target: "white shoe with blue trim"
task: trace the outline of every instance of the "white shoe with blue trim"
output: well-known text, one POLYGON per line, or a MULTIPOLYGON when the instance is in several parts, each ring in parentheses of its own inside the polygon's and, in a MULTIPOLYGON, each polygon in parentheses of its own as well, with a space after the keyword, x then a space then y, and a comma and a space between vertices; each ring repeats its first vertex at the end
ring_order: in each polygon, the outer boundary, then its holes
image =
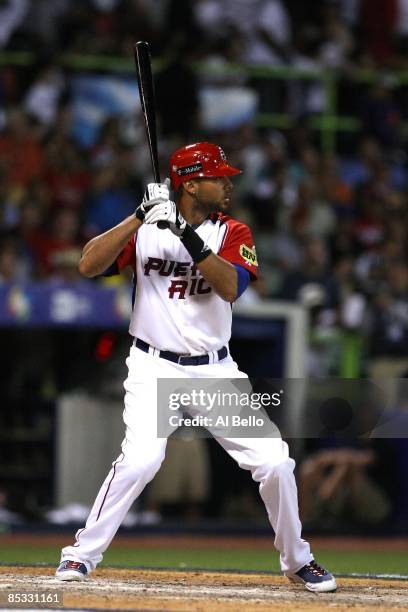
POLYGON ((295 573, 293 574, 286 573, 285 575, 293 582, 302 583, 308 591, 318 593, 331 592, 336 590, 337 586, 334 576, 329 572, 312 560, 295 573))
POLYGON ((63 560, 59 566, 55 574, 58 579, 62 581, 83 581, 88 575, 88 570, 85 564, 83 563, 71 560, 63 560))

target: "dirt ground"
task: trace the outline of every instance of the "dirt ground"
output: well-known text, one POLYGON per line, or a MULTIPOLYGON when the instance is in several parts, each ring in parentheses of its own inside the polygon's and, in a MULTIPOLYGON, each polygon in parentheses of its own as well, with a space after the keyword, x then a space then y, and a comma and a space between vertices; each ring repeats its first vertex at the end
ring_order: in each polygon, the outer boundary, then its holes
POLYGON ((377 612, 381 610, 408 610, 408 583, 403 581, 378 579, 360 579, 338 578, 338 592, 318 595, 308 592, 301 586, 291 585, 285 577, 267 575, 222 573, 116 569, 102 568, 95 571, 90 578, 81 583, 60 583, 54 576, 55 568, 23 567, 0 567, 0 590, 2 606, 6 592, 12 590, 42 592, 63 591, 63 609, 72 609, 156 611, 161 610, 180 612, 263 612, 273 610, 285 612, 300 610, 307 612, 330 610, 337 612, 352 610, 356 612, 377 612))

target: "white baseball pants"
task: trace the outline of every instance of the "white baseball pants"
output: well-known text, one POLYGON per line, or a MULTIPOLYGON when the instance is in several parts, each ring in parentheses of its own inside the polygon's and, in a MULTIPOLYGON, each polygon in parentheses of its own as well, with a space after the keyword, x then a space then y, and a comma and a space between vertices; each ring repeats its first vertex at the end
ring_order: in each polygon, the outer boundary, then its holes
MULTIPOLYGON (((125 407, 123 416, 126 427, 125 437, 122 443, 122 453, 115 461, 98 494, 84 528, 77 532, 75 543, 62 549, 61 560, 68 559, 83 562, 91 572, 100 561, 131 506, 159 469, 164 458, 167 440, 157 437, 157 378, 247 378, 230 356, 218 363, 198 366, 182 366, 142 351, 133 346, 127 359, 128 376, 124 383, 125 391, 125 407)), ((293 472, 296 463, 289 457, 287 444, 279 438, 216 438, 221 445, 240 467, 251 471, 252 477, 259 485, 260 494, 265 504, 269 519, 275 533, 275 546, 280 553, 281 570, 285 572, 295 572, 312 559, 309 545, 301 536, 301 525, 298 512, 297 488, 293 472)))

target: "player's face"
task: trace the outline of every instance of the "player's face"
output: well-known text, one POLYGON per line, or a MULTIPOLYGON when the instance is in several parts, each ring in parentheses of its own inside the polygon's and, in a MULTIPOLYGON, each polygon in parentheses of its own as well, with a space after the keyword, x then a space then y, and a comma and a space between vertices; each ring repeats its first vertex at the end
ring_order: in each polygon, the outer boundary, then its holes
POLYGON ((212 178, 203 178, 195 179, 194 181, 196 189, 194 195, 196 200, 208 213, 227 210, 230 205, 231 195, 233 187, 231 180, 227 177, 216 177, 212 178))

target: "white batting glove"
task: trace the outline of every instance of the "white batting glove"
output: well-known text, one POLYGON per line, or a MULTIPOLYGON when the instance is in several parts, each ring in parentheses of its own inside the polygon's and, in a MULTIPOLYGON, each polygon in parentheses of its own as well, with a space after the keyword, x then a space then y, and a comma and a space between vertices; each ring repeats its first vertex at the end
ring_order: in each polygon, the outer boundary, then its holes
POLYGON ((169 200, 170 194, 169 189, 170 183, 170 179, 167 178, 164 183, 149 183, 146 188, 142 202, 137 208, 135 212, 136 217, 140 219, 143 223, 147 212, 147 211, 158 204, 169 200))
POLYGON ((178 210, 176 205, 173 201, 169 200, 167 201, 158 203, 146 213, 144 221, 147 224, 156 224, 160 222, 167 222, 169 228, 175 235, 180 236, 182 235, 186 227, 187 223, 178 210))
POLYGON ((169 188, 170 184, 170 179, 166 178, 164 183, 149 183, 146 188, 142 202, 147 209, 161 201, 165 201, 169 200, 170 196, 169 188))

